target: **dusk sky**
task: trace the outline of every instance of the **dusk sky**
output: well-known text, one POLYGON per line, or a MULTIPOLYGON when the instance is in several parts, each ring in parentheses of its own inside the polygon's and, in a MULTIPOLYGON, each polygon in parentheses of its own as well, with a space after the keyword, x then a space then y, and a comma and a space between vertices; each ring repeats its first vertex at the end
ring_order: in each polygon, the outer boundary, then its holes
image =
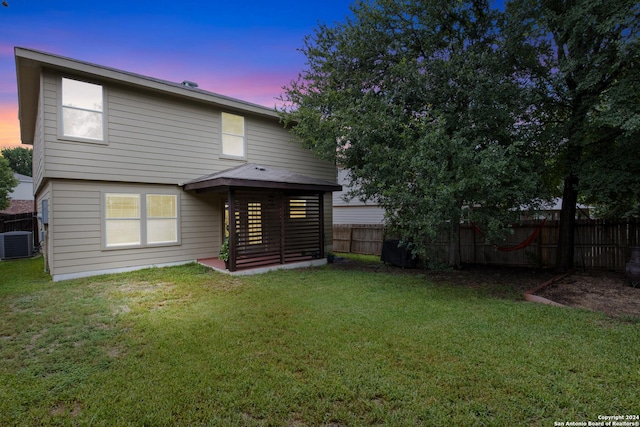
POLYGON ((290 0, 221 2, 147 0, 139 1, 7 0, 9 7, 0 6, 0 148, 20 145, 14 51, 15 46, 30 48, 174 82, 196 81, 202 89, 270 107, 275 106, 284 86, 294 79, 304 67, 305 58, 297 49, 301 47, 304 36, 312 33, 319 23, 342 22, 349 13, 350 0, 328 0, 294 1, 290 0))

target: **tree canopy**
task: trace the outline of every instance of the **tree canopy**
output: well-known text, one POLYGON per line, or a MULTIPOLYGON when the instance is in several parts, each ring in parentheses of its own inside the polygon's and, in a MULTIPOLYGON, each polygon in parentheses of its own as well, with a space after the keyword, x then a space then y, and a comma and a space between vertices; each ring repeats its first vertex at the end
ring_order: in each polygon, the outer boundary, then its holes
POLYGON ((0 151, 2 155, 9 163, 9 165, 14 172, 28 176, 32 176, 32 149, 24 147, 14 147, 12 148, 5 148, 0 151))
POLYGON ((510 62, 502 29, 504 15, 481 0, 459 1, 380 0, 373 2, 357 1, 352 7, 354 17, 332 27, 321 25, 314 34, 306 38, 302 51, 307 57, 308 67, 286 88, 282 98, 288 106, 279 111, 286 123, 291 124, 294 135, 321 157, 334 161, 350 171, 355 195, 378 202, 386 211, 388 225, 405 239, 412 238, 418 252, 425 252, 425 241, 444 231, 449 233, 451 245, 449 264, 458 265, 460 261, 457 241, 460 222, 465 219, 479 224, 491 236, 497 235, 522 205, 535 203, 548 195, 546 146, 536 143, 533 111, 527 103, 529 87, 520 81, 510 62))
POLYGON ((13 170, 10 168, 9 163, 4 157, 0 157, 0 210, 3 210, 9 207, 10 200, 9 199, 9 195, 18 183, 19 182, 15 179, 13 170))
POLYGON ((640 215, 640 159, 637 155, 640 137, 640 6, 635 0, 513 0, 507 3, 508 35, 512 51, 527 76, 526 81, 535 97, 531 101, 537 112, 537 121, 541 126, 540 138, 552 147, 554 172, 563 183, 563 202, 557 268, 566 269, 573 267, 574 232, 576 203, 579 199, 596 207, 599 215, 619 218, 640 215))
MULTIPOLYGON (((307 66, 284 90, 281 116, 298 139, 318 155, 349 169, 355 195, 378 202, 386 210, 388 224, 405 238, 413 237, 419 250, 422 242, 449 228, 453 255, 459 221, 466 219, 482 225, 492 237, 498 235, 515 211, 556 194, 563 198, 557 268, 572 268, 576 205, 578 200, 595 205, 602 216, 628 217, 640 215, 640 157, 636 155, 640 138, 640 5, 635 0, 507 0, 504 12, 494 9, 484 0, 376 0, 355 2, 352 7, 353 17, 333 26, 321 25, 303 43, 307 66)), ((455 254, 449 264, 457 265, 455 254)))

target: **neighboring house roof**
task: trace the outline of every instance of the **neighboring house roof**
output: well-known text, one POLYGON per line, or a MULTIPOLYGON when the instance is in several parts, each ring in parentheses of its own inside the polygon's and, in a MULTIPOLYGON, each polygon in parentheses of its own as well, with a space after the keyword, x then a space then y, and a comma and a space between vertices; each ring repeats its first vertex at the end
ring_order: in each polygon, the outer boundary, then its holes
POLYGON ((319 191, 323 192, 332 191, 340 191, 342 187, 332 182, 273 168, 268 166, 264 166, 251 163, 248 163, 240 166, 204 176, 188 181, 183 184, 185 190, 216 190, 221 191, 230 187, 261 188, 314 191, 319 191))
POLYGON ((14 173, 14 177, 20 181, 23 182, 33 182, 33 178, 30 176, 25 175, 18 173, 14 173))
POLYGON ((0 214, 12 215, 35 212, 34 200, 11 200, 8 208, 4 210, 0 211, 0 214))
POLYGON ((188 84, 175 83, 78 60, 26 48, 16 47, 15 51, 20 123, 20 127, 23 144, 32 145, 35 128, 40 88, 40 80, 41 70, 45 68, 101 80, 144 89, 181 98, 186 98, 246 114, 252 114, 273 119, 279 119, 279 115, 274 109, 243 101, 195 88, 188 84))

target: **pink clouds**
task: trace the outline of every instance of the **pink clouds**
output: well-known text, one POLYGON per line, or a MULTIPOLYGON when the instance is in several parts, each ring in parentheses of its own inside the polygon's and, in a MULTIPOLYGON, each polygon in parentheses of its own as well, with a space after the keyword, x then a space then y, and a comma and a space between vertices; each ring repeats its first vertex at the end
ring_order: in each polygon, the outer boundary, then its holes
POLYGON ((0 57, 12 57, 13 55, 13 46, 7 43, 4 43, 0 42, 0 57))
POLYGON ((19 124, 17 106, 13 105, 0 105, 0 148, 19 146, 21 144, 20 137, 19 124))
POLYGON ((294 76, 290 73, 266 72, 261 72, 257 71, 240 74, 228 75, 208 75, 197 80, 201 89, 271 108, 281 103, 277 99, 283 91, 282 86, 287 85, 294 76))
POLYGON ((156 52, 146 51, 117 56, 103 54, 99 63, 101 65, 177 83, 187 80, 197 82, 200 89, 264 106, 271 108, 279 104, 277 99, 282 92, 282 86, 287 85, 297 74, 297 67, 283 61, 272 63, 264 61, 259 64, 249 62, 243 59, 240 54, 235 58, 218 56, 213 58, 205 53, 201 55, 201 60, 183 52, 160 54, 156 52))
POLYGON ((289 83, 298 67, 281 59, 274 62, 262 61, 258 64, 247 61, 240 52, 234 52, 234 55, 224 56, 218 51, 216 55, 203 52, 198 55, 187 52, 159 52, 151 50, 143 51, 131 50, 117 53, 101 53, 99 60, 77 56, 78 59, 109 67, 177 83, 187 80, 198 82, 200 89, 269 107, 273 107, 277 102, 276 98, 282 93, 282 86, 289 83))

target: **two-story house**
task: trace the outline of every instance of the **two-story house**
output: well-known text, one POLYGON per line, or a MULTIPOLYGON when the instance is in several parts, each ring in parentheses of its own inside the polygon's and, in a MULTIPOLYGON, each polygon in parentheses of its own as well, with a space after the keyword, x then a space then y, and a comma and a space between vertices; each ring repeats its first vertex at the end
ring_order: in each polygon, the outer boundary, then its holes
POLYGON ((215 258, 228 235, 230 251, 229 271, 245 270, 266 265, 289 265, 294 262, 321 263, 332 242, 332 191, 338 191, 335 165, 318 159, 294 141, 274 110, 198 89, 193 82, 174 83, 26 48, 15 48, 22 144, 33 145, 33 181, 46 265, 54 280, 191 262, 200 259, 215 258))

